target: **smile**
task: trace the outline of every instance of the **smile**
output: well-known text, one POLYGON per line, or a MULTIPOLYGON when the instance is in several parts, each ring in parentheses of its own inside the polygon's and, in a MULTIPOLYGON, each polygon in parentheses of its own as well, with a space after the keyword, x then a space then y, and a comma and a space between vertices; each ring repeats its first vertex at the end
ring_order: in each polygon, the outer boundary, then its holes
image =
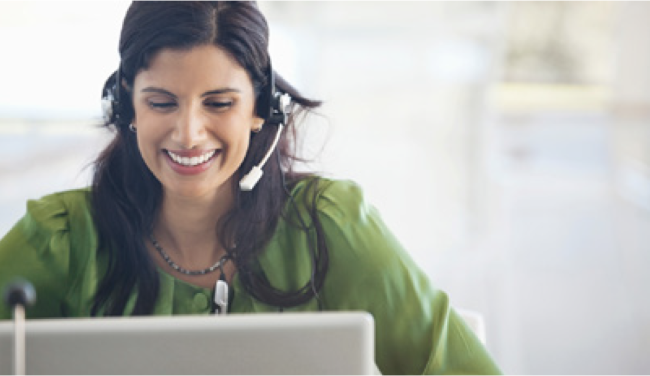
POLYGON ((165 150, 172 160, 177 163, 184 166, 191 167, 199 165, 204 163, 210 160, 215 154, 217 150, 212 150, 205 153, 199 156, 187 157, 183 157, 172 152, 168 150, 165 150))

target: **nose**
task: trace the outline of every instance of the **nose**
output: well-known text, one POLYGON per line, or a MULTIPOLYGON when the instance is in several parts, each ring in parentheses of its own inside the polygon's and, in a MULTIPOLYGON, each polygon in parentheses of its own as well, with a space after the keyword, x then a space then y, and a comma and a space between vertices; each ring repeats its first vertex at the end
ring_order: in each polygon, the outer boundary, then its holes
POLYGON ((187 149, 195 148, 203 142, 207 133, 206 128, 208 124, 207 119, 200 111, 191 107, 187 107, 180 111, 176 120, 175 128, 171 139, 181 147, 187 149))

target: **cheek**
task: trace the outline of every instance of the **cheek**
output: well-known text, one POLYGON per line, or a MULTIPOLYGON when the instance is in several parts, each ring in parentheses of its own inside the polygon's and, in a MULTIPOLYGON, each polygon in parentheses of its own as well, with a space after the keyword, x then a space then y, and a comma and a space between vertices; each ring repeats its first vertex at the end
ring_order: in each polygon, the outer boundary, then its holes
POLYGON ((232 135, 231 139, 232 141, 229 146, 231 156, 238 165, 242 163, 248 151, 250 144, 250 136, 249 132, 238 131, 236 135, 232 135))
POLYGON ((231 154, 241 156, 242 161, 249 148, 251 134, 250 127, 250 119, 240 116, 231 118, 228 122, 221 123, 221 126, 215 127, 215 136, 224 142, 226 147, 231 154))
POLYGON ((155 172, 154 159, 154 155, 153 150, 150 144, 149 145, 139 133, 137 139, 137 144, 138 150, 145 164, 151 172, 155 172))
POLYGON ((136 135, 138 147, 143 154, 147 152, 152 148, 155 141, 155 134, 151 134, 153 133, 145 126, 138 125, 137 128, 137 135, 136 135))
POLYGON ((152 127, 145 123, 142 122, 137 125, 137 134, 136 136, 138 149, 143 159, 150 169, 155 169, 156 167, 157 159, 159 156, 161 148, 161 141, 165 136, 158 131, 156 131, 157 127, 152 127))

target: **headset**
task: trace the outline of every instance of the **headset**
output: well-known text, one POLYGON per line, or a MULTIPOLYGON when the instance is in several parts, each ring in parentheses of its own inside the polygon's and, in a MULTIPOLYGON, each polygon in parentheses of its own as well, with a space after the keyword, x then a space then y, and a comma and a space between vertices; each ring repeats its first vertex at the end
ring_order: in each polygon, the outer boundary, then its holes
POLYGON ((270 59, 267 70, 268 81, 266 86, 262 91, 258 100, 256 111, 259 117, 265 119, 265 124, 278 126, 275 137, 271 146, 259 164, 255 166, 240 180, 239 184, 241 191, 251 191, 263 175, 262 167, 264 166, 276 147, 283 129, 286 124, 290 112, 291 100, 289 94, 276 91, 275 76, 270 59))
MULTIPOLYGON (((240 181, 239 186, 242 191, 251 191, 263 175, 262 169, 265 164, 274 151, 280 138, 283 129, 287 122, 290 111, 292 100, 289 94, 276 91, 275 76, 269 57, 269 62, 266 73, 268 78, 268 82, 262 90, 256 104, 256 112, 259 117, 265 120, 264 124, 269 125, 274 125, 278 127, 275 137, 271 146, 259 164, 253 167, 240 181)), ((102 104, 103 116, 106 123, 113 121, 120 122, 120 97, 121 65, 107 80, 102 91, 102 104)))

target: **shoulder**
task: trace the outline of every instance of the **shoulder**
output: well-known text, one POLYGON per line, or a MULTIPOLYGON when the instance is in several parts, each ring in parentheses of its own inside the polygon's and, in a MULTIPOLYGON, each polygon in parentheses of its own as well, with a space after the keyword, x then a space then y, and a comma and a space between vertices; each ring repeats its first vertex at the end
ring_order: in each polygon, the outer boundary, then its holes
POLYGON ((90 188, 80 188, 78 189, 68 190, 49 194, 37 199, 28 200, 27 205, 27 213, 38 218, 55 216, 58 214, 83 212, 90 210, 90 204, 91 192, 90 188))
POLYGON ((18 242, 24 242, 27 249, 32 249, 34 253, 44 261, 56 266, 64 273, 74 264, 81 262, 89 257, 88 250, 96 247, 96 236, 90 201, 90 189, 76 189, 47 195, 39 199, 27 201, 27 213, 17 224, 11 232, 18 242))
POLYGON ((402 264, 398 259, 409 258, 399 241, 385 223, 379 211, 367 199, 361 186, 352 180, 337 180, 319 177, 314 177, 302 180, 294 189, 294 200, 299 203, 298 208, 302 218, 306 218, 309 227, 313 228, 316 220, 320 226, 320 234, 327 243, 331 269, 344 268, 339 273, 344 274, 353 270, 356 277, 362 277, 367 273, 375 273, 379 270, 385 271, 388 265, 402 264))
POLYGON ((302 210, 314 210, 320 217, 339 223, 349 223, 356 222, 376 212, 373 207, 367 203, 362 187, 352 180, 339 180, 315 176, 307 178, 303 179, 296 184, 292 191, 293 198, 299 205, 302 210))
POLYGON ((84 188, 59 192, 47 195, 39 199, 31 200, 27 201, 27 211, 25 216, 21 221, 27 233, 36 237, 40 234, 47 236, 62 231, 69 231, 71 227, 78 223, 83 223, 92 222, 90 199, 90 189, 84 188))
MULTIPOLYGON (((51 194, 35 200, 28 200, 26 213, 0 241, 0 287, 14 278, 19 277, 29 280, 35 287, 38 297, 36 306, 31 309, 31 314, 35 317, 57 317, 62 315, 62 303, 69 294, 69 287, 75 284, 78 276, 88 271, 88 261, 93 257, 96 241, 90 206, 90 192, 87 188, 51 194)), ((0 319, 8 314, 0 308, 0 319)))
POLYGON ((291 187, 291 197, 286 205, 286 209, 265 252, 259 255, 259 259, 272 285, 284 290, 294 290, 300 288, 311 278, 314 247, 317 242, 320 252, 323 241, 326 245, 330 269, 336 269, 340 266, 353 267, 363 258, 355 255, 367 252, 367 248, 358 246, 374 235, 374 230, 368 228, 369 219, 372 215, 365 202, 362 189, 354 182, 347 180, 337 180, 315 176, 302 178, 291 187))

